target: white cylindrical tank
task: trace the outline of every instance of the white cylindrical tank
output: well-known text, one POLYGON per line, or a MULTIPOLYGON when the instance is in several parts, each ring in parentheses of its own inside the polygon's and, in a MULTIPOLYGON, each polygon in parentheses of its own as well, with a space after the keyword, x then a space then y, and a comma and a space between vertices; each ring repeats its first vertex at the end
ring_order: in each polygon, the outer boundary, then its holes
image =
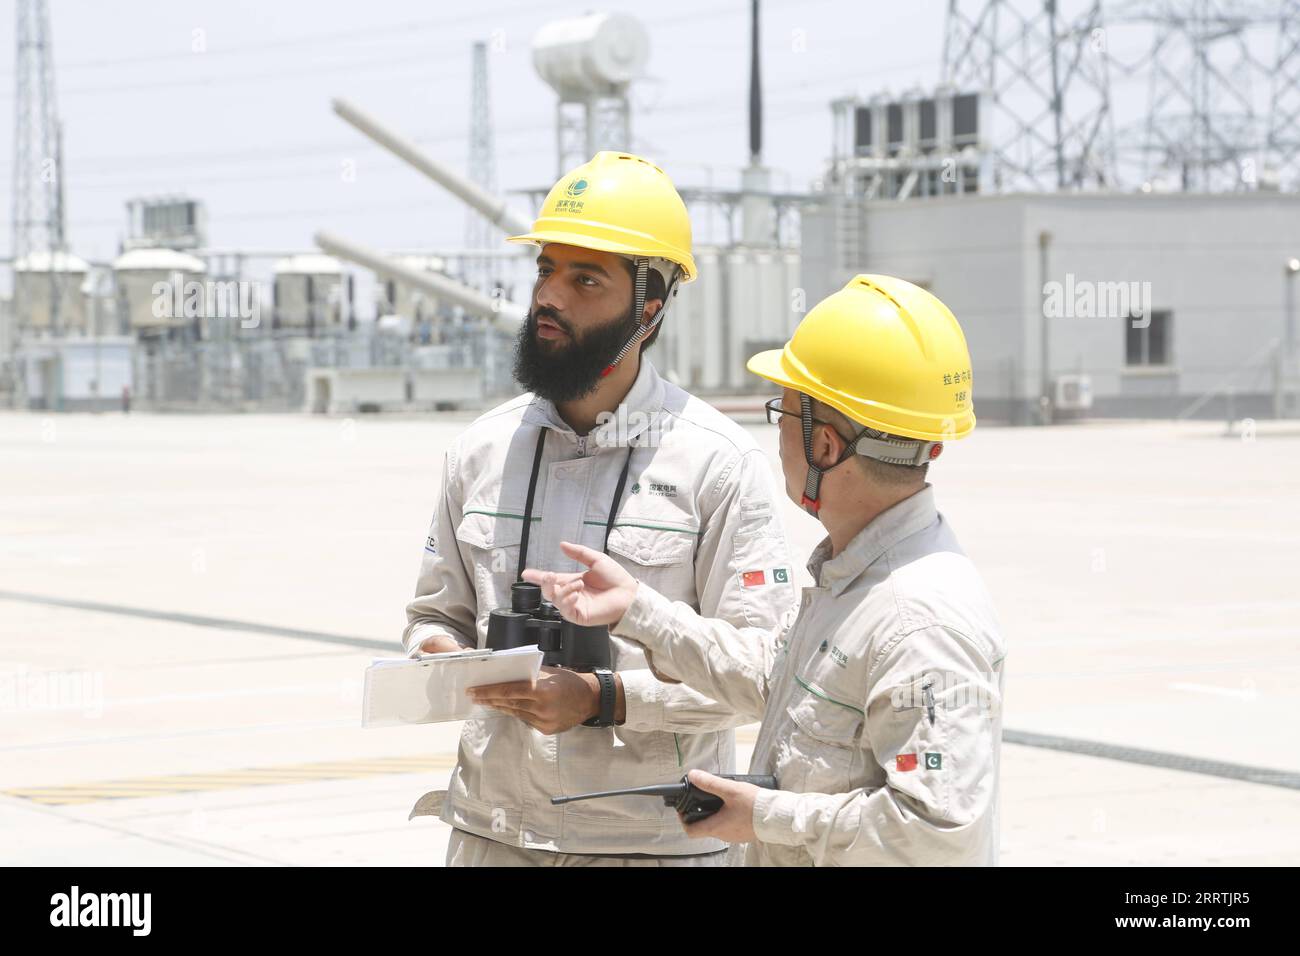
MULTIPOLYGON (((376 290, 381 312, 386 311, 406 317, 417 324, 434 321, 442 310, 444 304, 429 291, 413 287, 401 281, 378 275, 376 290)), ((408 255, 395 257, 395 261, 418 271, 445 274, 446 262, 441 257, 408 255)))
POLYGON ((85 296, 82 289, 87 276, 88 264, 78 257, 65 252, 37 251, 17 259, 13 264, 19 313, 16 318, 19 327, 32 330, 55 331, 61 334, 86 332, 85 296), (52 302, 56 296, 58 303, 57 330, 52 321, 52 302))
POLYGON ((533 41, 534 66, 541 78, 562 96, 582 98, 592 94, 606 94, 623 87, 642 74, 649 57, 649 37, 644 27, 634 18, 625 14, 602 13, 550 22, 540 30, 533 41))
POLYGON ((723 328, 723 284, 720 265, 721 253, 716 247, 694 246, 693 253, 700 277, 688 285, 681 286, 665 320, 665 329, 653 349, 659 349, 659 340, 665 345, 662 358, 653 351, 647 355, 666 372, 671 372, 677 383, 689 389, 717 390, 720 384, 722 343, 725 332, 723 328))
POLYGON ((196 317, 186 315, 187 303, 201 302, 206 309, 206 291, 203 299, 196 299, 194 286, 187 289, 187 283, 197 283, 201 292, 207 270, 203 261, 194 256, 172 250, 159 248, 138 248, 126 252, 115 260, 113 264, 119 303, 132 331, 154 331, 193 323, 196 317))
POLYGON ((760 390, 768 387, 745 369, 748 358, 759 351, 783 346, 809 307, 801 286, 801 256, 796 250, 734 246, 724 248, 697 246, 694 251, 700 279, 682 288, 669 313, 662 333, 651 356, 657 367, 682 386, 708 394, 760 390))
POLYGON ((344 317, 345 291, 343 270, 338 260, 331 256, 316 254, 300 254, 278 260, 274 267, 274 319, 277 328, 303 330, 310 328, 316 331, 340 327, 344 317))

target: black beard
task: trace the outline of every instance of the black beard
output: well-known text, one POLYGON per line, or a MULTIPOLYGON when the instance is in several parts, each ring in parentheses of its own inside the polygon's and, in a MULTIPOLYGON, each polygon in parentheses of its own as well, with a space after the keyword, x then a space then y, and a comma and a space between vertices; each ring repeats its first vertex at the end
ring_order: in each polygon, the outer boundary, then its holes
POLYGON ((520 328, 516 344, 513 377, 522 388, 554 403, 570 402, 586 396, 596 389, 603 373, 639 326, 631 309, 622 317, 590 330, 578 338, 571 324, 560 318, 551 309, 541 308, 530 311, 520 328), (536 335, 537 319, 540 315, 557 324, 569 335, 565 339, 548 340, 554 345, 545 349, 536 335))

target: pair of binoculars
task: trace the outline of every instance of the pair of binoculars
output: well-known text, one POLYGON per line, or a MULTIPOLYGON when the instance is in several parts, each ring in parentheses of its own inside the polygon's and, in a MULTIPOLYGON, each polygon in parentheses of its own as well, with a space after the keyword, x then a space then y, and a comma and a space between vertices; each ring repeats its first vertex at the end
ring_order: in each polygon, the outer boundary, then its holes
POLYGON ((581 626, 565 620, 553 604, 543 601, 540 586, 519 581, 511 586, 511 609, 496 608, 490 612, 487 637, 487 648, 497 651, 536 644, 543 653, 543 664, 583 672, 612 669, 611 644, 607 626, 581 626))

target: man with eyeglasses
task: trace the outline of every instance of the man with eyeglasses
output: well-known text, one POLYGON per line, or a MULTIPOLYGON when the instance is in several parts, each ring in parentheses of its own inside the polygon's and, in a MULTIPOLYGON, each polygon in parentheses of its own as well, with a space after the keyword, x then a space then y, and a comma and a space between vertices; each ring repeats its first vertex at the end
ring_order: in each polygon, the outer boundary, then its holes
POLYGON ((725 801, 720 812, 684 827, 688 835, 748 844, 747 865, 984 865, 997 863, 999 767, 1005 649, 992 601, 948 523, 936 509, 926 471, 948 440, 966 437, 974 428, 969 355, 962 330, 948 308, 928 291, 890 276, 860 275, 808 313, 785 348, 755 355, 748 369, 784 387, 782 398, 768 404, 768 420, 780 424, 780 455, 788 494, 828 531, 808 563, 815 585, 805 589, 797 612, 756 641, 754 630, 703 617, 686 605, 661 596, 591 549, 564 543, 563 552, 590 568, 586 573, 524 572, 575 623, 611 625, 611 632, 642 644, 657 670, 763 721, 749 773, 775 775, 779 789, 769 790, 691 770, 690 781, 725 801))

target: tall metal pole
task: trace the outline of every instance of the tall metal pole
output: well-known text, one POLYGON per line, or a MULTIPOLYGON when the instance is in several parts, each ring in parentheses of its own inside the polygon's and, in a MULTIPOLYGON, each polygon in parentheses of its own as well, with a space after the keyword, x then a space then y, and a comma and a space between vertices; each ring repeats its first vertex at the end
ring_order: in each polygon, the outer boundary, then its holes
MULTIPOLYGON (((478 185, 487 194, 495 192, 495 164, 488 77, 487 43, 479 41, 472 45, 472 87, 468 173, 470 181, 478 185)), ((492 277, 486 259, 473 253, 488 248, 495 231, 478 211, 472 207, 466 210, 466 248, 472 252, 466 259, 465 277, 468 284, 486 293, 492 277)))
POLYGON ((19 0, 16 4, 17 32, 15 100, 13 254, 15 259, 34 251, 54 251, 63 245, 64 227, 60 217, 59 182, 60 167, 58 119, 51 74, 52 58, 47 9, 44 0, 19 0))
POLYGON ((1046 0, 1045 9, 1048 22, 1052 97, 1050 107, 1053 114, 1055 162, 1057 177, 1057 190, 1063 189, 1065 185, 1065 169, 1064 142, 1062 136, 1062 120, 1063 102, 1058 55, 1059 45, 1057 31, 1057 15, 1056 0, 1046 0))
POLYGON ((62 172, 58 137, 49 20, 45 0, 15 0, 16 47, 14 65, 15 89, 11 225, 12 231, 11 254, 13 286, 10 330, 0 330, 0 378, 13 382, 15 399, 23 397, 26 380, 15 360, 24 326, 31 324, 31 293, 40 258, 33 253, 45 253, 49 291, 49 325, 56 335, 60 328, 59 276, 67 258, 56 254, 65 248, 61 203, 58 194, 62 172), (19 264, 26 260, 25 281, 20 282, 19 264))
POLYGON ((1289 404, 1295 392, 1299 372, 1296 352, 1295 289, 1296 277, 1300 270, 1300 258, 1292 257, 1286 261, 1284 271, 1284 332, 1283 345, 1275 363, 1274 416, 1280 418, 1290 414, 1289 404))
POLYGON ((1296 356, 1295 288, 1297 273, 1300 273, 1300 258, 1291 257, 1287 260, 1285 271, 1285 343, 1287 360, 1294 363, 1296 356))
POLYGON ((1050 322, 1044 297, 1047 280, 1049 249, 1052 237, 1049 231, 1041 231, 1038 238, 1039 252, 1039 285, 1040 351, 1040 394, 1039 405, 1040 419, 1044 425, 1052 422, 1052 405, 1050 361, 1050 322))
POLYGON ((760 60, 759 19, 759 0, 751 0, 751 66, 749 100, 749 144, 751 165, 761 165, 762 141, 762 98, 760 60))

